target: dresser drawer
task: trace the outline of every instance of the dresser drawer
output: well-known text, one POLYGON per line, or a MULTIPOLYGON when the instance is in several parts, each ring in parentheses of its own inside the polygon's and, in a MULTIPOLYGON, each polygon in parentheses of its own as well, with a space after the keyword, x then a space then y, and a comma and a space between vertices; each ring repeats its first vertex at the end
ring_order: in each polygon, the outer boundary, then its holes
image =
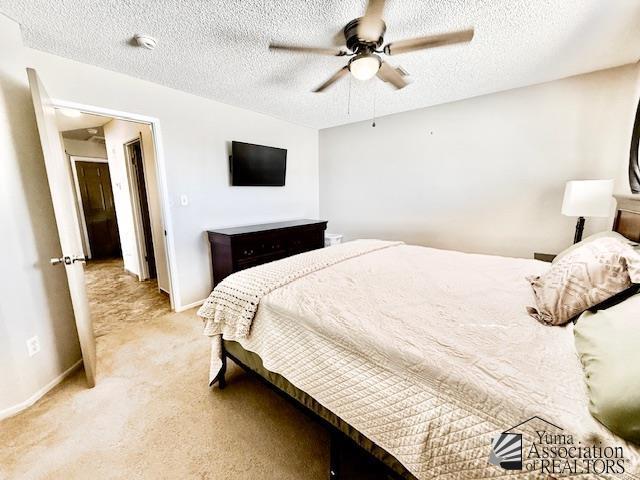
POLYGON ((324 241, 324 231, 303 231, 289 238, 287 242, 287 248, 292 254, 299 253, 323 247, 324 241))
POLYGON ((234 257, 238 260, 242 260, 265 255, 275 254, 280 252, 284 253, 286 250, 285 243, 282 238, 274 235, 262 235, 258 236, 253 236, 238 239, 233 242, 233 249, 234 257))
POLYGON ((236 266, 235 271, 238 271, 270 262, 284 258, 288 256, 286 251, 280 251, 275 253, 265 254, 261 255, 244 259, 240 259, 236 262, 236 266))
POLYGON ((217 230, 212 230, 207 232, 211 248, 211 255, 213 287, 229 275, 237 271, 284 258, 296 254, 322 247, 324 243, 324 232, 327 222, 323 221, 302 219, 268 224, 233 227, 217 230))

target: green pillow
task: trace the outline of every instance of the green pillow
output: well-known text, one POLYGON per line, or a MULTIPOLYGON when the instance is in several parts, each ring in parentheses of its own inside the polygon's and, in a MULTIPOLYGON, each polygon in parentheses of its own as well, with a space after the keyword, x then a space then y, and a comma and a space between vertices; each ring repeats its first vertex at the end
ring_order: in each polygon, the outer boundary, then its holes
POLYGON ((595 312, 586 311, 582 314, 574 327, 575 345, 583 367, 590 398, 589 409, 592 415, 612 431, 624 439, 640 444, 640 293, 608 309, 595 312))

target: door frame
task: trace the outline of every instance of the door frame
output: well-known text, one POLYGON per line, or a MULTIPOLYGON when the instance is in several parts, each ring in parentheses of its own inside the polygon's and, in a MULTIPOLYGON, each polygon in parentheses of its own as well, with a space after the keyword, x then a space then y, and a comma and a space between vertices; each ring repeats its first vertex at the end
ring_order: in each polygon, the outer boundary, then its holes
POLYGON ((148 124, 151 128, 155 153, 155 164, 157 176, 157 187, 160 198, 160 214, 165 233, 164 238, 168 272, 170 305, 172 310, 176 311, 176 305, 182 305, 178 283, 175 277, 177 270, 177 265, 174 241, 173 225, 169 213, 171 208, 168 191, 166 164, 159 118, 74 102, 60 99, 52 98, 51 103, 54 107, 74 109, 91 114, 105 116, 127 121, 148 124))
POLYGON ((79 161, 99 163, 108 163, 108 159, 99 157, 90 157, 71 155, 67 154, 71 163, 72 174, 76 193, 76 201, 77 199, 79 217, 85 248, 85 255, 88 259, 92 258, 91 246, 89 240, 88 231, 84 214, 84 206, 82 200, 80 188, 77 171, 76 162, 79 161))
MULTIPOLYGON (((129 152, 129 145, 139 142, 142 159, 142 168, 144 169, 145 158, 142 139, 140 135, 123 143, 124 155, 126 162, 126 171, 132 208, 135 233, 138 262, 139 280, 141 281, 149 279, 150 275, 148 264, 145 260, 148 256, 146 245, 146 238, 143 225, 140 204, 140 192, 129 152)), ((147 192, 148 190, 147 176, 145 172, 144 179, 147 192)), ((153 246, 153 231, 152 233, 151 242, 153 246)), ((157 261, 154 251, 154 261, 157 261)), ((149 203, 147 193, 147 204, 149 203)))

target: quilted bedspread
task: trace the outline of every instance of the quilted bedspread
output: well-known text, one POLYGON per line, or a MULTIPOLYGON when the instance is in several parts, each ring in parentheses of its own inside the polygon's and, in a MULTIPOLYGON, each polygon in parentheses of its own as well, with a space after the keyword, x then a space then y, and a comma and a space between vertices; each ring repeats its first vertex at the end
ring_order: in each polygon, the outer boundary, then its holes
MULTIPOLYGON (((572 434, 584 444, 623 445, 625 456, 625 474, 636 471, 638 449, 616 437, 590 416, 583 374, 574 348, 572 327, 547 327, 529 317, 525 309, 535 301, 524 277, 541 273, 549 266, 539 261, 469 254, 399 244, 336 262, 309 272, 262 295, 248 335, 235 339, 262 358, 265 368, 280 374, 397 458, 418 479, 500 478, 504 477, 541 478, 541 472, 509 471, 488 463, 492 437, 536 415, 572 434)), ((521 429, 526 441, 545 427, 532 421, 530 430, 521 429)), ((212 357, 219 355, 219 337, 212 338, 212 357)), ((584 478, 597 476, 581 469, 584 478)))

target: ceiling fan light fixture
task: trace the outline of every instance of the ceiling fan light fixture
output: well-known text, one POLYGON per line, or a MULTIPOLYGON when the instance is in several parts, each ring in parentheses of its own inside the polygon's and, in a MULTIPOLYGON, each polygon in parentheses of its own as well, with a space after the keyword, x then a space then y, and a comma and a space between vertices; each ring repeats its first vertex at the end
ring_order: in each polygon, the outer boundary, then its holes
POLYGON ((366 54, 361 54, 352 59, 349 63, 349 69, 352 75, 357 79, 363 81, 371 79, 378 71, 381 65, 380 57, 374 54, 364 53, 366 54))

